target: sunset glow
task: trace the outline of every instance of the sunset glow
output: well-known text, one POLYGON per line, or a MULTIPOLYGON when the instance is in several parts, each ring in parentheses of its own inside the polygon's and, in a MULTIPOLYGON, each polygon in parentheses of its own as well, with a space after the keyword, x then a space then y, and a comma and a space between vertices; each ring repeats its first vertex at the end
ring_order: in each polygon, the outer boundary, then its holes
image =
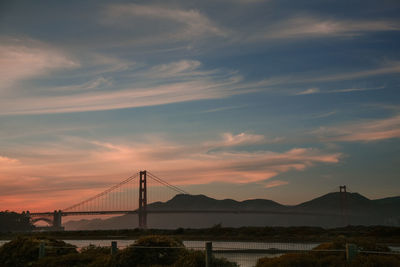
POLYGON ((161 1, 136 2, 112 1, 8 1, 1 5, 0 24, 0 210, 50 211, 64 208, 100 192, 141 170, 148 170, 193 194, 203 194, 220 199, 229 198, 239 199, 265 198, 292 205, 331 191, 344 184, 353 190, 374 198, 399 194, 400 82, 400 35, 399 4, 394 2, 376 3, 364 6, 348 5, 345 13, 336 8, 342 1, 325 6, 316 0, 301 7, 291 1, 238 1, 204 1, 194 4, 189 1, 175 1, 171 4, 161 1), (64 10, 57 16, 53 10, 64 10))

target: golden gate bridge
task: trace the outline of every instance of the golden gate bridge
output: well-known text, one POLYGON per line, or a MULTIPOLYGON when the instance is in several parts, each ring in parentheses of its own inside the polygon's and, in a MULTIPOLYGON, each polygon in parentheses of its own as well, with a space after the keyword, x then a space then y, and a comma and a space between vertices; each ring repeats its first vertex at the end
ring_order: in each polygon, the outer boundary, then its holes
MULTIPOLYGON (((23 212, 34 223, 41 221, 46 221, 53 230, 62 230, 62 217, 67 216, 94 215, 138 214, 138 227, 142 229, 147 229, 147 214, 152 213, 220 213, 218 214, 229 213, 258 214, 279 214, 302 215, 329 215, 309 212, 266 210, 262 210, 214 209, 178 209, 148 209, 148 203, 153 203, 160 202, 161 199, 167 200, 178 194, 184 194, 191 195, 182 189, 169 183, 163 179, 148 171, 144 170, 138 172, 119 183, 107 189, 102 192, 84 200, 61 210, 55 210, 52 212, 23 212), (158 189, 153 196, 149 196, 149 187, 153 189, 158 189)), ((343 188, 341 186, 341 193, 343 188)))

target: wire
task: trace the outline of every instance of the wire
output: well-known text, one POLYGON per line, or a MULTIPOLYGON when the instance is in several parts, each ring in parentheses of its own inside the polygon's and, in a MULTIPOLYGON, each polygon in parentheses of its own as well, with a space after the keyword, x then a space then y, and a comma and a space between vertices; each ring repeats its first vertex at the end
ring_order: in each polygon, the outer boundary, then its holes
POLYGON ((61 211, 67 211, 75 208, 85 204, 91 201, 101 197, 105 195, 127 183, 131 181, 137 177, 138 175, 138 173, 135 174, 129 177, 123 181, 117 184, 98 194, 85 200, 66 208, 61 211))
POLYGON ((191 195, 188 192, 180 188, 170 184, 164 180, 158 177, 152 173, 148 171, 147 172, 149 175, 149 177, 158 182, 162 184, 179 193, 191 195))

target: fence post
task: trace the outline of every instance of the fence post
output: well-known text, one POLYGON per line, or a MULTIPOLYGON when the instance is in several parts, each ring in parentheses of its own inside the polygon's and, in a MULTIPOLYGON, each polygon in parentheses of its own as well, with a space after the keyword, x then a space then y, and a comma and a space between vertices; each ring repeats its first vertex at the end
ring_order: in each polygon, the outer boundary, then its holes
POLYGON ((357 255, 358 251, 357 245, 353 244, 346 243, 346 260, 349 262, 357 255))
POLYGON ((45 257, 45 243, 42 241, 39 245, 39 253, 38 258, 40 259, 44 257, 45 257))
POLYGON ((116 254, 118 249, 117 247, 117 243, 116 241, 112 241, 111 244, 111 254, 112 256, 116 254))
POLYGON ((212 242, 206 242, 205 245, 205 251, 206 253, 205 252, 206 267, 211 267, 212 259, 212 242))

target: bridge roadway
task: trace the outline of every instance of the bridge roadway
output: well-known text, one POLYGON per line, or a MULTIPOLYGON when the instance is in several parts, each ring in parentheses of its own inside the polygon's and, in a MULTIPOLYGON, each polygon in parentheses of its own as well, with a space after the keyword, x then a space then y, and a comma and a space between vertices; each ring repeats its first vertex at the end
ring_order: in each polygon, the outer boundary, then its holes
MULTIPOLYGON (((328 216, 333 216, 338 214, 328 213, 320 213, 301 211, 284 211, 262 210, 155 210, 149 209, 145 212, 148 214, 164 214, 171 213, 169 214, 198 213, 223 214, 269 214, 292 215, 300 215, 319 216, 323 215, 328 216)), ((140 212, 137 210, 120 210, 116 211, 68 211, 66 212, 60 211, 61 216, 68 216, 91 215, 101 215, 124 214, 137 214, 140 212)), ((54 212, 34 212, 29 215, 33 217, 44 216, 50 216, 54 215, 54 212)))

